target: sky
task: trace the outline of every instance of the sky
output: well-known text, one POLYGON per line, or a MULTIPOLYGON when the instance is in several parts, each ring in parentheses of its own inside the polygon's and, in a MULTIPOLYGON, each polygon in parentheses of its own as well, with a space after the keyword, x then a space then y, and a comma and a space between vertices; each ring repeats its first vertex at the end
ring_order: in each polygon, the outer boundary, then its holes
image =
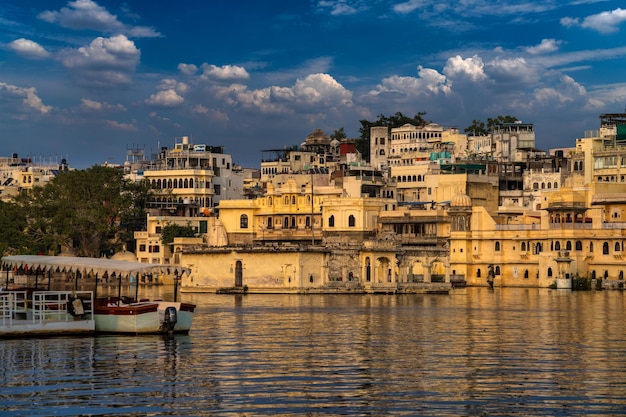
POLYGON ((621 0, 445 0, 248 0, 123 1, 107 0, 3 0, 0 4, 0 156, 20 155, 41 163, 67 160, 71 167, 84 168, 105 162, 123 163, 129 149, 141 148, 149 155, 187 135, 192 143, 222 146, 241 166, 259 168, 263 150, 299 145, 317 127, 329 134, 343 127, 348 137, 359 137, 360 122, 399 112, 411 117, 422 111, 426 120, 463 130, 473 122, 508 114, 535 126, 537 148, 570 147, 587 131, 599 129, 599 114, 626 112, 626 4, 621 0))

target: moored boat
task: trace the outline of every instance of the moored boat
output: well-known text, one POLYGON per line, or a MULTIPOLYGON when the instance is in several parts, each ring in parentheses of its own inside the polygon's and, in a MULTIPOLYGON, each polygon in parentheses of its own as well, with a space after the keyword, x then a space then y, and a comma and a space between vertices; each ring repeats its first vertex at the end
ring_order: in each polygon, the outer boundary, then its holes
MULTIPOLYGON (((48 274, 48 287, 51 281, 50 276, 51 271, 62 272, 72 272, 78 277, 94 277, 94 292, 89 291, 89 302, 82 302, 87 306, 95 333, 140 334, 162 334, 187 333, 191 330, 195 305, 176 301, 176 294, 174 301, 132 300, 126 297, 121 297, 121 286, 122 278, 136 277, 142 274, 156 273, 165 268, 168 273, 173 272, 177 277, 189 269, 169 265, 165 267, 158 265, 115 260, 77 257, 21 255, 2 257, 3 269, 7 271, 7 286, 8 284, 8 270, 13 269, 24 268, 48 274), (94 296, 97 292, 98 277, 117 277, 120 292, 115 299, 94 296)), ((77 316, 71 314, 75 291, 68 291, 57 304, 57 310, 63 309, 72 317, 77 316)), ((7 317, 16 317, 16 313, 7 313, 7 317)), ((11 302, 7 296, 6 305, 10 306, 11 302)), ((68 324, 66 328, 74 327, 68 324)), ((47 294, 52 294, 48 291, 43 292, 47 294)))

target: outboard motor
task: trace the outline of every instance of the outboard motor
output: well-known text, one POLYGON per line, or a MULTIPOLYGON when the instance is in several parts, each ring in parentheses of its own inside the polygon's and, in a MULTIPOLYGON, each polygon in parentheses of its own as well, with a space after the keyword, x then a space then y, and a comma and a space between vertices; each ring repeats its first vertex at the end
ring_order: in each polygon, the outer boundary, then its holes
POLYGON ((177 322, 177 312, 176 308, 172 306, 168 306, 165 311, 164 315, 163 330, 167 332, 172 333, 177 322))

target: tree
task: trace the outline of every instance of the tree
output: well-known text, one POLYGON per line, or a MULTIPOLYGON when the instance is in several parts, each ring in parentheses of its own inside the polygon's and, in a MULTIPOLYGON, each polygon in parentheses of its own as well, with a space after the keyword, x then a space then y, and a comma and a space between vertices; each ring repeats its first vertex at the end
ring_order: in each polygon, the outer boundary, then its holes
POLYGON ((426 115, 426 112, 419 112, 412 118, 406 116, 400 112, 396 112, 394 115, 387 117, 382 114, 378 115, 378 120, 372 122, 364 119, 359 121, 362 125, 359 129, 360 137, 357 143, 357 148, 366 160, 369 160, 370 144, 370 128, 377 126, 385 126, 389 128, 396 128, 408 123, 418 126, 425 126, 428 122, 422 117, 426 115))
POLYGON ((485 123, 479 120, 475 119, 474 118, 471 125, 465 128, 464 131, 468 136, 485 136, 489 133, 485 127, 485 123))
POLYGON ((121 170, 109 167, 95 166, 86 170, 63 172, 42 187, 35 187, 31 191, 18 196, 15 201, 27 218, 24 234, 28 243, 28 252, 58 253, 64 249, 71 249, 79 256, 97 257, 104 253, 110 253, 120 248, 133 235, 134 231, 143 229, 144 223, 137 220, 141 217, 145 217, 145 202, 148 192, 144 186, 135 184, 125 179, 121 170))
POLYGON ((469 136, 483 136, 487 135, 494 130, 495 127, 502 124, 510 123, 514 123, 520 121, 516 117, 508 115, 504 116, 500 115, 494 118, 488 118, 487 123, 485 129, 485 123, 479 120, 475 119, 473 120, 471 125, 465 128, 464 131, 469 136))
POLYGON ((331 139, 335 139, 339 141, 346 138, 347 136, 344 131, 344 127, 339 128, 341 129, 336 130, 330 135, 331 139))
POLYGON ((164 245, 167 245, 173 243, 175 237, 196 237, 196 231, 189 225, 183 226, 176 224, 172 223, 163 227, 161 233, 161 240, 164 245))

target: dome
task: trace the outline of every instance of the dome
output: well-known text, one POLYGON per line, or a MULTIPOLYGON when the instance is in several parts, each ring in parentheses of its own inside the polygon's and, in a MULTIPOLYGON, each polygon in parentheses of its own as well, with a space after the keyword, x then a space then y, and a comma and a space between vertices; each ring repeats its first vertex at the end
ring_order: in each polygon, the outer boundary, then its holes
POLYGON ((123 251, 115 253, 111 258, 113 260, 117 260, 133 262, 137 262, 137 258, 135 254, 131 252, 124 250, 123 251))
POLYGON ((461 193, 459 193, 452 198, 450 205, 452 207, 471 207, 472 205, 472 201, 470 197, 465 194, 461 193))

